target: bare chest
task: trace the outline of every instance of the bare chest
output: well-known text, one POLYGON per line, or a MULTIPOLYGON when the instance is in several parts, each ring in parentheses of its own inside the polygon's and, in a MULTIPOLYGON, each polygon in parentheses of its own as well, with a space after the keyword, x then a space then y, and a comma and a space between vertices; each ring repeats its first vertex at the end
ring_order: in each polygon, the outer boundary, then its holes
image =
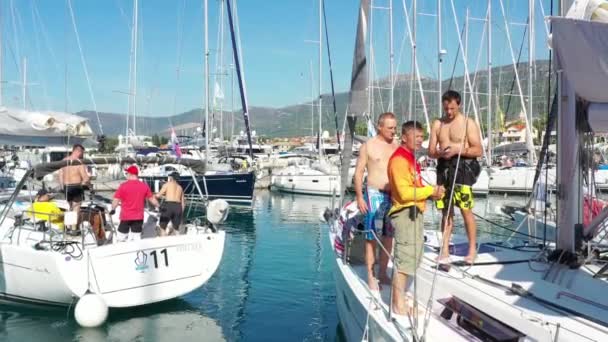
POLYGON ((463 121, 448 123, 450 124, 443 124, 439 131, 439 144, 459 143, 466 142, 466 126, 464 120, 463 121))

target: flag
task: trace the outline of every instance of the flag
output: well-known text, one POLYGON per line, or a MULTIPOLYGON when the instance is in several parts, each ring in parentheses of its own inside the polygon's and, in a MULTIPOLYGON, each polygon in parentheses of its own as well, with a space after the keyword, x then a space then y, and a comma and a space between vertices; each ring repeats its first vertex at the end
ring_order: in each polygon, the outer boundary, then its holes
POLYGON ((224 94, 220 86, 216 81, 214 87, 214 91, 213 104, 215 108, 217 106, 219 102, 224 99, 224 94))
POLYGON ((181 158, 182 153, 180 148, 178 139, 174 130, 174 128, 171 128, 171 139, 172 149, 177 158, 181 158))
POLYGON ((376 136, 376 130, 374 125, 370 117, 368 117, 367 120, 367 135, 368 137, 372 137, 376 136))

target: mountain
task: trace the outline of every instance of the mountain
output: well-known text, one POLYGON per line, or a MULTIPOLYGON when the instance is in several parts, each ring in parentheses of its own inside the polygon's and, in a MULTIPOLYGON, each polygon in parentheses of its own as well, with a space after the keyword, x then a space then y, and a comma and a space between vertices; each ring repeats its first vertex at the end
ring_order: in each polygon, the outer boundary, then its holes
MULTIPOLYGON (((250 107, 250 117, 252 128, 260 135, 279 137, 310 135, 312 124, 315 134, 318 129, 318 114, 315 106, 314 124, 311 123, 311 103, 301 103, 280 108, 250 107)), ((515 78, 514 68, 510 65, 496 67, 492 69, 492 86, 494 97, 493 101, 494 113, 498 111, 495 100, 499 100, 498 106, 504 114, 507 121, 519 118, 521 110, 521 102, 515 78)), ((202 109, 194 109, 178 115, 159 117, 136 117, 136 133, 150 135, 155 133, 164 134, 170 127, 190 123, 200 123, 203 119, 202 109)), ((534 117, 546 116, 547 108, 547 91, 549 68, 549 61, 537 60, 534 78, 534 117)), ((411 76, 406 74, 395 75, 394 110, 399 118, 407 116, 411 76)), ((487 107, 487 71, 480 70, 475 81, 475 72, 469 75, 471 83, 475 84, 477 107, 481 122, 485 126, 487 107)), ((124 134, 127 119, 123 114, 109 113, 98 113, 105 134, 112 136, 124 134)), ((437 117, 439 113, 439 97, 436 92, 438 80, 424 77, 421 81, 430 119, 437 117)), ((389 90, 377 88, 385 88, 391 83, 385 78, 374 81, 374 111, 375 117, 388 106, 389 90)), ((331 94, 323 94, 323 129, 332 132, 336 132, 331 94)), ((348 101, 348 92, 336 93, 336 106, 340 130, 348 101)), ((517 68, 524 98, 527 102, 528 84, 528 63, 520 63, 517 68)), ((422 101, 418 89, 417 80, 413 81, 414 112, 419 120, 424 121, 422 101)), ((462 92, 465 76, 442 80, 442 90, 452 89, 462 92)), ((92 127, 99 133, 96 114, 91 111, 83 111, 75 114, 89 118, 92 127)), ((235 134, 243 129, 243 120, 241 111, 234 113, 235 134)), ((229 135, 231 128, 230 112, 225 112, 223 122, 225 135, 229 135)), ((469 106, 469 114, 473 115, 472 107, 469 106)), ((556 83, 552 78, 552 88, 556 83)))

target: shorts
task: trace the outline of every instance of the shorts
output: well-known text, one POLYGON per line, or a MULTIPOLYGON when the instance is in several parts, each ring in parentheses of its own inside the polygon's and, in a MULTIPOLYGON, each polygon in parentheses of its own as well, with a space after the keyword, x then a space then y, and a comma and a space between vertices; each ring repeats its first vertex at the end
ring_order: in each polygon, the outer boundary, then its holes
POLYGON ((392 237, 394 233, 393 229, 386 215, 390 209, 391 205, 391 200, 389 194, 373 188, 368 187, 364 196, 368 209, 366 216, 365 214, 364 226, 366 233, 365 235, 367 240, 375 240, 374 235, 371 231, 378 232, 378 226, 382 225, 382 236, 392 237))
POLYGON ((182 220, 182 204, 179 202, 164 202, 160 209, 161 214, 160 215, 160 220, 159 224, 162 229, 166 229, 169 222, 171 222, 174 230, 178 230, 182 220))
POLYGON ((134 233, 141 233, 143 228, 143 220, 121 220, 118 229, 119 232, 124 234, 128 234, 129 232, 130 231, 134 233))
MULTIPOLYGON (((474 205, 474 199, 471 186, 465 185, 456 184, 454 188, 453 201, 452 211, 455 206, 463 210, 469 210, 473 209, 474 205)), ((444 197, 436 202, 437 209, 447 209, 449 202, 449 198, 451 194, 450 190, 446 188, 446 191, 444 197)))
POLYGON ((394 248, 394 263, 398 272, 410 275, 414 274, 420 263, 423 252, 424 234, 424 227, 423 214, 415 207, 408 207, 389 215, 395 231, 394 238, 395 243, 394 248))
POLYGON ((83 201, 84 199, 84 188, 82 185, 78 184, 75 184, 71 185, 65 185, 64 190, 65 195, 66 193, 66 200, 69 202, 74 202, 79 203, 83 201))

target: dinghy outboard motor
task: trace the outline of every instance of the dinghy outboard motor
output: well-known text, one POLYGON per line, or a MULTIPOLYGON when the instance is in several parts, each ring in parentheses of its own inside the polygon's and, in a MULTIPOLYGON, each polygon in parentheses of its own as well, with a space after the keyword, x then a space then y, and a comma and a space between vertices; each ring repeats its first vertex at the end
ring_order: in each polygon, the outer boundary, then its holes
POLYGON ((229 204, 225 200, 217 199, 209 202, 207 206, 207 211, 206 218, 210 225, 210 227, 214 232, 217 231, 217 225, 221 224, 226 221, 229 211, 229 204))

